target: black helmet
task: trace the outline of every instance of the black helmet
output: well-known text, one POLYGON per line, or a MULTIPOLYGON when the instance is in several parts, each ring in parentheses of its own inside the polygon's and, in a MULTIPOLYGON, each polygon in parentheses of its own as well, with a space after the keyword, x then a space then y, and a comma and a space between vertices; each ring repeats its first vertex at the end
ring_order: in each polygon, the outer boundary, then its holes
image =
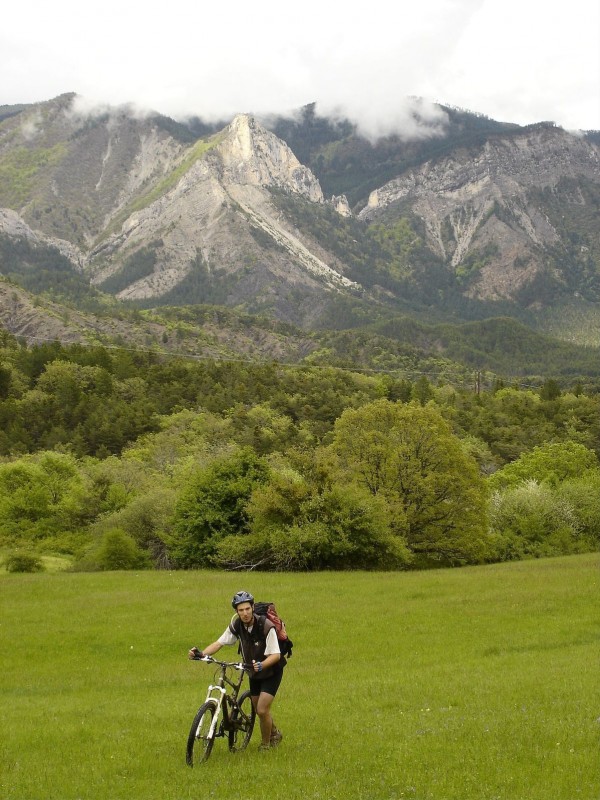
POLYGON ((238 591, 234 596, 232 600, 232 606, 235 610, 239 604, 249 602, 253 607, 254 603, 254 597, 249 593, 245 591, 238 591))

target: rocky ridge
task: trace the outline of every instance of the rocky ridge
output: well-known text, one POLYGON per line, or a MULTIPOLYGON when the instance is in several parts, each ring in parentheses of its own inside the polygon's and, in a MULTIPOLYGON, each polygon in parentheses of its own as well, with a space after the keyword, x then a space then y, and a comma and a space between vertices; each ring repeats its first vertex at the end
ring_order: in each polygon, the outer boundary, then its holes
MULTIPOLYGON (((484 301, 507 301, 535 309, 550 286, 593 300, 600 295, 600 236, 597 225, 600 176, 600 148, 595 137, 574 135, 549 124, 489 131, 407 169, 372 192, 364 209, 351 209, 344 194, 325 199, 317 176, 295 156, 289 146, 249 114, 240 114, 223 130, 199 139, 182 125, 158 115, 137 115, 129 109, 105 109, 93 114, 79 112, 75 95, 64 95, 52 101, 16 109, 0 119, 0 234, 57 249, 89 282, 121 299, 160 304, 215 303, 273 315, 279 319, 310 326, 328 306, 330 296, 346 295, 376 303, 395 303, 407 294, 427 303, 444 294, 432 280, 468 298, 484 301), (407 219, 423 241, 418 261, 410 264, 399 250, 374 249, 363 233, 373 223, 382 223, 386 236, 400 235, 407 219), (281 202, 281 192, 298 200, 299 213, 281 202), (335 213, 310 216, 307 207, 335 213), (382 252, 390 257, 387 275, 382 252)), ((335 161, 336 141, 326 141, 320 163, 330 167, 335 161)), ((385 166, 393 155, 389 141, 381 153, 385 166)), ((347 129, 343 130, 345 153, 352 153, 347 129)), ((353 162, 339 160, 345 176, 353 162)), ((356 180, 364 185, 365 175, 358 170, 356 180)))
POLYGON ((301 288, 315 302, 323 292, 357 287, 322 249, 287 222, 273 204, 269 189, 277 188, 318 204, 326 203, 317 178, 294 155, 288 146, 247 114, 239 114, 222 133, 191 143, 180 143, 152 119, 134 119, 123 110, 95 118, 80 117, 71 95, 5 120, 0 129, 0 162, 3 154, 10 157, 9 142, 20 136, 21 144, 34 160, 40 151, 56 153, 56 162, 39 169, 35 189, 23 204, 0 214, 0 231, 10 236, 24 236, 57 248, 98 287, 117 276, 119 299, 135 300, 164 297, 202 266, 208 283, 216 275, 233 277, 227 303, 238 304, 257 294, 265 306, 275 306, 287 287, 301 288), (131 270, 131 260, 141 253, 147 258, 146 269, 131 270))
MULTIPOLYGON (((547 247, 563 246, 560 232, 533 194, 534 190, 555 193, 566 180, 576 183, 581 179, 600 185, 600 148, 592 142, 552 126, 540 125, 525 130, 517 136, 491 138, 477 151, 456 151, 453 155, 408 171, 370 194, 368 203, 358 216, 365 222, 376 221, 395 207, 408 209, 423 221, 429 247, 456 272, 470 253, 488 250, 487 261, 471 279, 467 292, 470 296, 488 300, 511 298, 547 267, 547 247)), ((576 189, 571 202, 585 204, 586 200, 580 188, 576 189)))

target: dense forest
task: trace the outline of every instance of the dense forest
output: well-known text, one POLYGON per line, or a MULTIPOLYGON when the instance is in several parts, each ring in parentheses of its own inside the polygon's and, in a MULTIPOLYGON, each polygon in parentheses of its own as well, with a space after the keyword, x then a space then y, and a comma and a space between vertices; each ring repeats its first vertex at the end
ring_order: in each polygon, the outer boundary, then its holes
POLYGON ((68 554, 75 569, 217 567, 231 569, 296 570, 335 569, 404 569, 467 564, 597 550, 600 534, 600 397, 591 387, 564 390, 555 379, 547 379, 537 389, 503 385, 463 387, 422 374, 411 380, 386 372, 367 375, 334 367, 194 360, 116 348, 67 346, 54 342, 28 348, 5 333, 0 341, 0 548, 13 565, 36 567, 42 554, 68 554))

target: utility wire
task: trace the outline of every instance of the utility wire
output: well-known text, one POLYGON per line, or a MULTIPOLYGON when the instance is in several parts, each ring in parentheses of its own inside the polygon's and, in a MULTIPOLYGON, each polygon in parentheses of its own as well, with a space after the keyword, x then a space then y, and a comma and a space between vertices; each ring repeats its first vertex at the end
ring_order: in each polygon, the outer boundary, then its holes
MULTIPOLYGON (((62 347, 77 346, 91 349, 95 348, 136 353, 143 353, 163 357, 168 357, 200 362, 204 361, 261 366, 275 365, 282 368, 299 369, 334 370, 350 373, 387 375, 393 378, 403 376, 408 379, 417 380, 422 377, 434 379, 441 377, 455 388, 464 388, 464 385, 472 383, 477 394, 482 387, 481 371, 476 372, 471 379, 466 375, 454 372, 428 372, 398 368, 385 368, 349 367, 320 364, 310 364, 302 362, 286 362, 273 359, 246 359, 235 357, 212 356, 199 354, 175 352, 167 350, 158 350, 154 348, 132 347, 100 343, 80 342, 61 342, 55 338, 32 336, 23 337, 30 341, 46 343, 58 342, 62 347)), ((518 382, 516 378, 509 377, 501 379, 520 389, 539 389, 539 385, 518 382)), ((498 377, 493 372, 494 378, 498 377)))

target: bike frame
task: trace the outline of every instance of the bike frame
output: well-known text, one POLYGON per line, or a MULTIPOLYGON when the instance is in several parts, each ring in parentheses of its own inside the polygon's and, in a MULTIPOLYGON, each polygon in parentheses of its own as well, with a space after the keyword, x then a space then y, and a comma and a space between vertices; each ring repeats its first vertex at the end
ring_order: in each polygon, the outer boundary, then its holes
POLYGON ((229 723, 229 712, 227 702, 223 707, 223 701, 227 696, 233 703, 237 702, 238 693, 244 678, 244 674, 247 670, 247 666, 239 662, 224 662, 214 659, 210 656, 205 656, 197 660, 205 661, 207 663, 214 663, 220 665, 220 673, 217 683, 209 685, 206 696, 205 701, 214 700, 216 703, 216 708, 208 734, 209 739, 214 737, 219 718, 222 712, 225 724, 225 729, 228 729, 229 723), (227 668, 232 668, 240 672, 239 678, 235 681, 230 679, 227 674, 227 668), (231 695, 227 695, 228 687, 232 689, 231 695))

